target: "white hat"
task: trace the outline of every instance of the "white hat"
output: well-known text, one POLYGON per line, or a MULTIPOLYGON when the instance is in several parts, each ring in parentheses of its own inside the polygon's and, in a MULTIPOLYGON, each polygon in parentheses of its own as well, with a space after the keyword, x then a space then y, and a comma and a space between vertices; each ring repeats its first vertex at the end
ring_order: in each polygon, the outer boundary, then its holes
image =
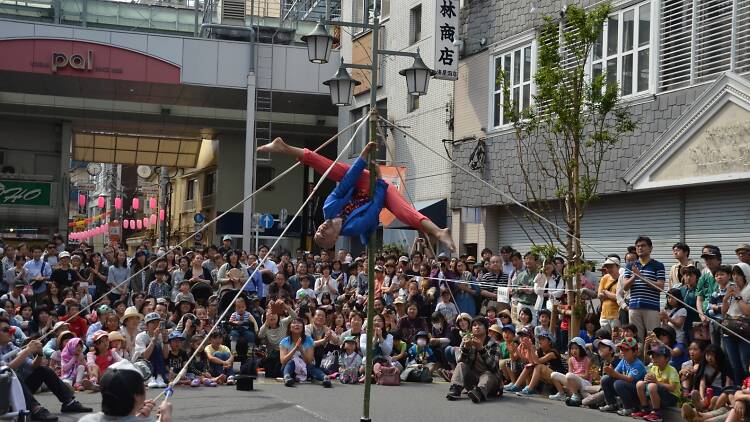
POLYGON ((222 239, 224 241, 228 240, 230 241, 232 240, 232 236, 230 235, 224 235, 222 239))
POLYGON ((63 251, 59 253, 58 257, 59 259, 66 258, 70 258, 70 253, 66 251, 63 251))
POLYGON ((616 257, 608 257, 602 264, 600 268, 603 269, 608 265, 616 265, 618 268, 620 265, 620 260, 616 257))

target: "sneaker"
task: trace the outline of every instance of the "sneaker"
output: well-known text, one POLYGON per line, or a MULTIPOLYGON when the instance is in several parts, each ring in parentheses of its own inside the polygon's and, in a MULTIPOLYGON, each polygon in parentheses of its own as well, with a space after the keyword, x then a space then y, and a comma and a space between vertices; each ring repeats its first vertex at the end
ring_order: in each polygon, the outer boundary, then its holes
POLYGON ((99 388, 97 384, 88 379, 84 379, 82 382, 82 385, 85 390, 89 390, 94 392, 98 392, 99 388))
POLYGON ((323 379, 322 384, 324 388, 332 388, 332 384, 330 378, 327 376, 323 379))
POLYGON ((81 403, 76 400, 74 400, 67 404, 63 404, 61 407, 61 413, 86 413, 94 411, 92 408, 83 406, 81 403))
POLYGON ((218 383, 210 379, 205 379, 203 383, 205 386, 210 387, 217 387, 218 383))
POLYGON ((503 391, 508 392, 515 393, 521 391, 521 388, 515 385, 514 383, 511 383, 503 387, 503 391))
POLYGON ((190 386, 193 387, 198 387, 202 384, 201 383, 200 379, 196 378, 190 382, 190 386))
POLYGON ((294 384, 294 379, 291 377, 287 377, 289 376, 285 377, 284 378, 284 385, 287 387, 292 387, 294 384))
POLYGON ((450 401, 454 401, 460 399, 460 398, 463 388, 457 385, 451 385, 448 394, 446 395, 446 399, 450 401))
POLYGON ((612 404, 605 404, 604 406, 600 406, 598 409, 603 412, 607 412, 611 413, 612 412, 616 412, 618 408, 616 405, 612 404))
POLYGON ((551 395, 550 394, 548 398, 551 400, 560 401, 565 401, 567 398, 566 394, 563 392, 558 392, 558 393, 551 395))
POLYGON ((467 393, 469 397, 472 401, 474 403, 478 403, 486 401, 486 398, 483 392, 478 388, 474 388, 467 393))
POLYGON ((236 380, 234 376, 232 375, 230 375, 227 379, 227 385, 234 385, 236 384, 236 380))
POLYGON ((524 387, 521 391, 517 392, 516 393, 517 396, 522 397, 526 397, 533 396, 537 394, 533 389, 529 389, 528 386, 526 387, 524 387))
POLYGON ((650 414, 650 412, 649 411, 639 410, 640 411, 633 412, 630 416, 635 419, 644 419, 645 417, 646 416, 650 414))
POLYGON ((635 409, 627 408, 621 408, 621 409, 617 411, 617 414, 621 416, 631 416, 635 411, 635 409))
POLYGON ((158 386, 158 384, 155 378, 154 377, 150 377, 147 383, 147 387, 150 388, 157 388, 158 386))
POLYGON ((642 419, 651 422, 662 422, 663 418, 660 412, 654 411, 652 411, 642 419))
POLYGON ((58 420, 58 417, 53 415, 44 407, 40 407, 37 411, 31 414, 31 421, 44 421, 53 422, 58 420))
POLYGON ((156 384, 157 388, 165 388, 167 385, 164 380, 161 376, 157 376, 156 379, 156 384))
POLYGON ((580 396, 574 394, 574 395, 566 400, 565 399, 565 403, 567 406, 574 407, 580 407, 582 404, 582 400, 580 396))

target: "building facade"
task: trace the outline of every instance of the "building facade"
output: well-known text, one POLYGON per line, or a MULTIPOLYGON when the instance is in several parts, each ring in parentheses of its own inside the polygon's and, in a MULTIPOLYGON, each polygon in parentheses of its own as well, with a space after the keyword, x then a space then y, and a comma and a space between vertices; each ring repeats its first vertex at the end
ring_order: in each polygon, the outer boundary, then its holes
MULTIPOLYGON (((606 154, 598 189, 600 197, 591 204, 583 220, 582 235, 588 259, 601 260, 598 252, 622 254, 640 233, 652 236, 656 258, 671 260, 671 244, 681 240, 696 248, 708 243, 717 245, 730 256, 736 244, 750 240, 750 198, 747 193, 750 168, 745 156, 750 144, 750 1, 694 1, 651 0, 614 2, 602 36, 587 63, 587 74, 603 74, 617 82, 624 102, 636 119, 637 128, 606 154)), ((462 35, 465 47, 456 88, 456 138, 473 136, 484 141, 486 156, 482 169, 473 173, 519 201, 525 202, 523 183, 517 164, 516 137, 502 113, 502 93, 495 83, 498 69, 504 69, 511 79, 511 94, 523 107, 533 101, 537 31, 543 16, 564 17, 565 1, 499 1, 467 1, 462 10, 462 35)), ((453 232, 463 252, 509 245, 526 252, 537 238, 516 204, 465 173, 454 169, 452 178, 453 232)), ((456 145, 452 152, 459 165, 467 165, 477 140, 456 145)), ((562 226, 562 220, 551 215, 562 226)))
MULTIPOLYGON (((73 170, 89 163, 100 163, 101 174, 80 182, 96 185, 87 197, 89 213, 98 213, 95 204, 99 195, 107 197, 107 210, 115 211, 111 219, 142 217, 143 211, 133 212, 131 199, 138 197, 142 204, 159 192, 145 186, 158 185, 158 168, 167 166, 172 193, 169 202, 170 240, 183 241, 194 229, 193 217, 199 213, 211 217, 228 212, 201 240, 204 245, 227 233, 237 238, 236 245, 251 249, 255 232, 252 219, 254 212, 276 215, 286 208, 291 216, 301 204, 307 181, 304 169, 297 168, 271 190, 256 194, 250 202, 241 200, 294 163, 287 159, 256 156, 255 147, 281 135, 294 145, 316 148, 336 131, 337 111, 329 102, 327 88, 320 84, 335 72, 338 53, 333 54, 332 63, 322 66, 309 64, 305 47, 295 32, 306 33, 313 24, 290 24, 283 19, 305 11, 281 10, 282 1, 255 1, 255 14, 244 0, 229 8, 231 0, 161 3, 88 0, 86 9, 73 13, 78 4, 70 0, 0 5, 0 159, 2 192, 40 190, 40 196, 0 203, 0 236, 7 239, 22 231, 28 240, 68 232, 68 207, 78 199, 73 170), (113 197, 123 197, 123 210, 113 210, 113 197)), ((298 246, 304 231, 299 223, 288 233, 298 246)), ((259 235, 273 237, 281 230, 275 227, 259 235)), ((124 235, 136 237, 146 234, 137 229, 124 235)), ((330 156, 336 152, 334 146, 323 153, 330 156)))

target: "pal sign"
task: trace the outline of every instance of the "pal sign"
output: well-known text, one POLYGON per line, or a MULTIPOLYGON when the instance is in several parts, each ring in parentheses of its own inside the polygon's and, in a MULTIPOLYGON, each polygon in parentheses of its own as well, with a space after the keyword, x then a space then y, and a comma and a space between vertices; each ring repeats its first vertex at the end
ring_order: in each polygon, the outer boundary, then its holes
POLYGON ((93 70, 93 50, 89 50, 85 57, 80 54, 73 54, 69 56, 64 53, 55 52, 52 56, 51 69, 53 73, 56 73, 58 69, 64 68, 68 66, 76 70, 89 71, 93 70))

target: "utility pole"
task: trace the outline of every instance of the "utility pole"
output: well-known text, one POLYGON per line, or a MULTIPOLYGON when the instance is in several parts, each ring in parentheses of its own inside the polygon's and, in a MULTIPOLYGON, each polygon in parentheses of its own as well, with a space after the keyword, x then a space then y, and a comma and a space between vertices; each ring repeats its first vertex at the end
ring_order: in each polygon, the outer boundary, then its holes
POLYGON ((169 215, 167 211, 167 202, 169 180, 168 169, 165 165, 160 166, 159 183, 160 192, 159 197, 159 208, 164 211, 164 219, 159 219, 159 226, 160 242, 162 247, 167 248, 168 246, 167 219, 169 215))

